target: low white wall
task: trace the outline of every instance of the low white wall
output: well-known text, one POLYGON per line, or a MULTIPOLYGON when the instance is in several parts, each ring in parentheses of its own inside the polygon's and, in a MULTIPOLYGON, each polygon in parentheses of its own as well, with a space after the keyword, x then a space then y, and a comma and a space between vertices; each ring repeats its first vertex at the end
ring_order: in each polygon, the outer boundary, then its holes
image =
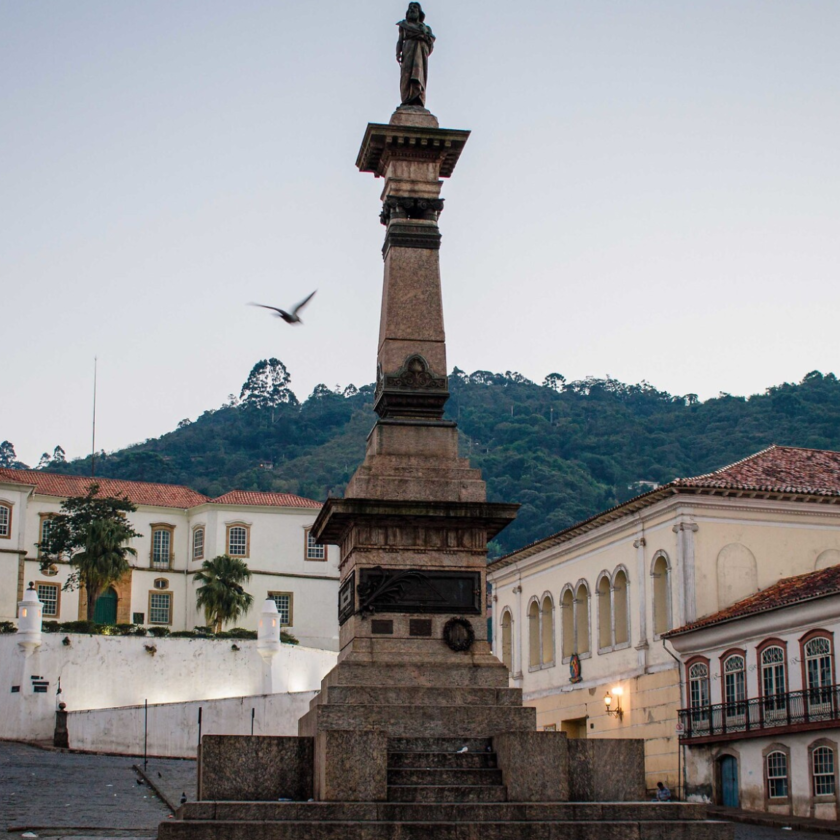
POLYGON ((251 734, 251 716, 254 709, 254 735, 297 735, 299 718, 309 709, 309 701, 317 695, 316 690, 299 693, 264 695, 181 703, 149 705, 147 729, 145 723, 146 709, 140 706, 73 712, 68 715, 69 748, 75 749, 138 755, 144 753, 144 727, 147 733, 146 749, 149 756, 182 757, 195 757, 198 740, 198 709, 202 711, 202 734, 224 734, 247 735, 251 734))
POLYGON ((55 710, 59 699, 67 704, 68 712, 149 704, 165 704, 233 698, 270 693, 293 693, 317 690, 324 675, 337 663, 337 652, 283 644, 270 665, 271 686, 267 681, 268 669, 256 651, 256 641, 93 636, 59 633, 42 635, 42 645, 26 658, 14 634, 0 635, 0 738, 42 740, 53 736, 55 710), (35 682, 48 683, 46 693, 34 693, 35 682), (56 696, 60 679, 62 694, 56 696), (153 656, 146 646, 155 648, 153 656))

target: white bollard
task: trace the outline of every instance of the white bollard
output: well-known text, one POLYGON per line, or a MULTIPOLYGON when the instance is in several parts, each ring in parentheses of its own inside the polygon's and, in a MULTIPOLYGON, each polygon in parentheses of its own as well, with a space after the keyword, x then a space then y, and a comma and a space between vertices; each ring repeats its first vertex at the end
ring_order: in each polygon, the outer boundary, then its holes
POLYGON ((43 606, 39 599, 33 583, 29 583, 29 588, 24 592, 23 600, 18 603, 18 626, 17 641, 27 657, 38 647, 42 644, 42 620, 43 606))

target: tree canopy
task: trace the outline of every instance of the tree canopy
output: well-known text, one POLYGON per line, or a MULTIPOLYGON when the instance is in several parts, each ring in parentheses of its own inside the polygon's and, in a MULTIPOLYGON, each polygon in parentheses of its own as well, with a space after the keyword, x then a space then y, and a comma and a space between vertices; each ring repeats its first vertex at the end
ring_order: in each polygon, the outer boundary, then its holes
MULTIPOLYGON (((517 520, 494 540, 493 551, 503 553, 545 536, 675 477, 701 474, 741 459, 773 443, 840 450, 840 383, 834 374, 811 371, 799 383, 784 383, 748 397, 725 394, 701 402, 696 394, 672 395, 644 382, 629 385, 609 377, 568 381, 561 373, 551 372, 540 385, 515 372, 476 371, 470 375, 456 368, 449 378, 451 396, 446 406, 446 418, 458 421, 462 454, 483 471, 491 501, 519 502, 522 506, 517 520)), ((283 363, 270 359, 256 364, 242 390, 242 402, 234 399, 163 436, 115 452, 97 454, 97 473, 111 477, 185 484, 214 497, 232 489, 290 492, 317 499, 340 494, 364 455, 365 439, 373 423, 373 384, 332 389, 320 384, 302 404, 290 392, 291 378, 283 363), (254 375, 275 396, 270 399, 255 396, 254 375)), ((49 466, 55 471, 90 474, 89 458, 49 466)))
POLYGON ((204 560, 201 569, 195 576, 195 581, 202 584, 196 591, 196 601, 197 607, 204 610, 207 623, 217 633, 221 632, 224 624, 229 621, 235 621, 243 614, 248 612, 253 602, 253 597, 243 589, 242 584, 250 579, 251 573, 244 560, 226 555, 221 555, 209 560, 204 560))

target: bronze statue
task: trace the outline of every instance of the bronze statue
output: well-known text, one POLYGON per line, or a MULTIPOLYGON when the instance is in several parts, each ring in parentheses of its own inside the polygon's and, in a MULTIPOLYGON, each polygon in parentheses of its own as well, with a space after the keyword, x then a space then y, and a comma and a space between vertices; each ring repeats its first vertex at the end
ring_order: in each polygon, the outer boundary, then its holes
POLYGON ((410 2, 406 14, 406 18, 398 23, 399 36, 396 48, 396 58, 401 67, 401 78, 400 85, 402 106, 416 106, 425 107, 426 89, 428 73, 428 57, 433 50, 435 38, 429 26, 424 23, 425 15, 419 2, 410 2))

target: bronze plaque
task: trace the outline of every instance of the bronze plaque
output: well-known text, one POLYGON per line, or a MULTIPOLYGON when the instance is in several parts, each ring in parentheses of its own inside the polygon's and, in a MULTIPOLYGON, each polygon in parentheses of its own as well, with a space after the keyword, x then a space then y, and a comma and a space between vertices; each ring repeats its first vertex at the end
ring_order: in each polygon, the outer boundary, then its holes
POLYGON ((480 614, 481 596, 481 576, 479 572, 408 569, 386 569, 382 567, 361 569, 358 587, 359 605, 358 612, 363 616, 373 613, 437 613, 480 614))
POLYGON ((371 633, 377 635, 393 635, 393 620, 373 619, 371 622, 371 633))
POLYGON ((432 619, 410 619, 409 628, 409 635, 413 637, 431 637, 432 633, 432 619))

